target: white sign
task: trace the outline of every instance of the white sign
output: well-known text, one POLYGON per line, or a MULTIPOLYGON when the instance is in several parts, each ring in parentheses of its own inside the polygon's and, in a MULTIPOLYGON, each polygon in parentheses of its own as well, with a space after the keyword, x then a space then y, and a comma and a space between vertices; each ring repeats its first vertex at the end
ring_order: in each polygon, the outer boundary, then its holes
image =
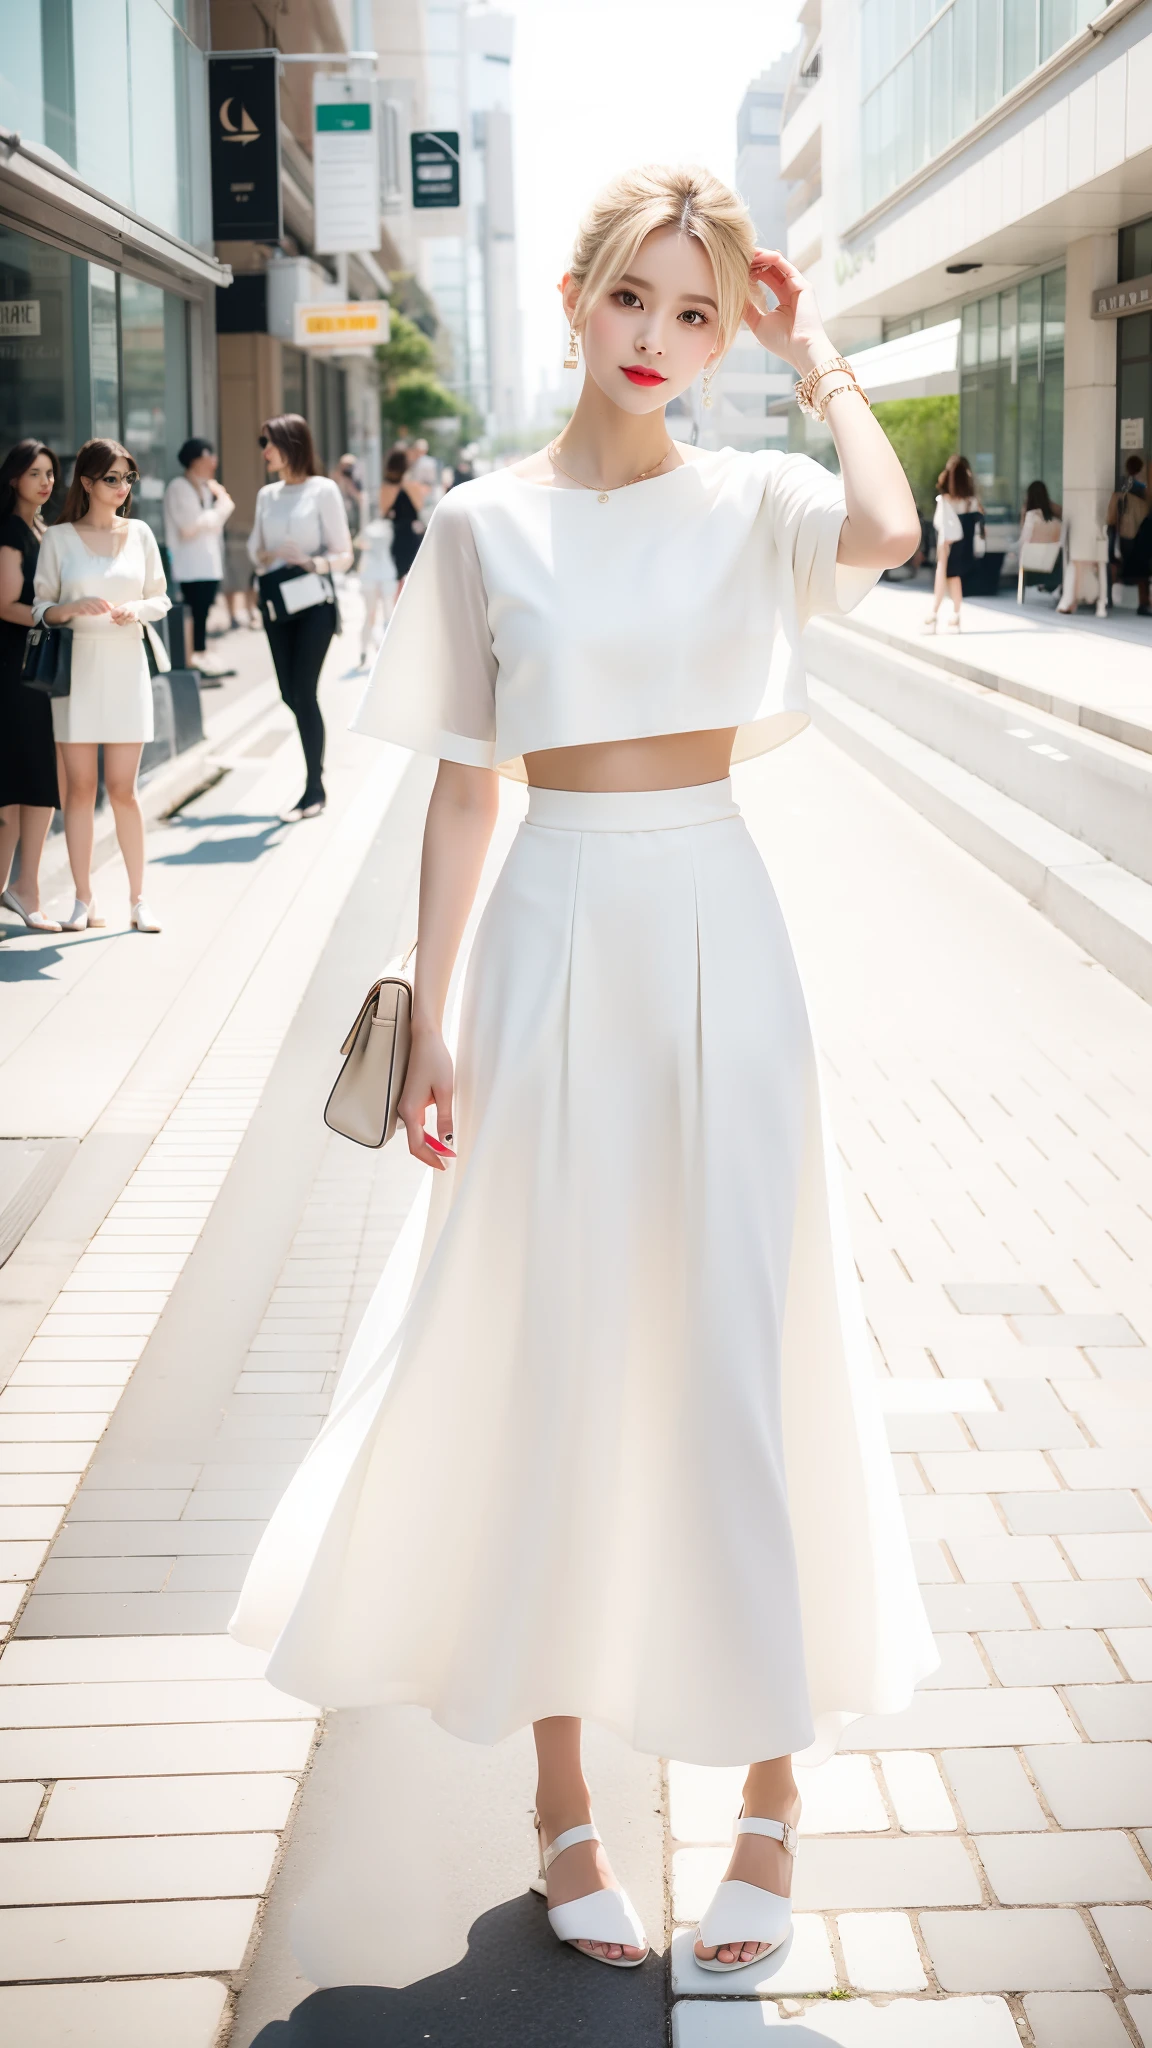
POLYGON ((314 80, 314 248, 318 254, 379 250, 381 231, 376 88, 372 77, 317 75, 314 80))
POLYGON ((0 300, 0 336, 39 336, 41 332, 40 300, 20 300, 6 301, 0 300))
POLYGON ((1120 450, 1125 451, 1142 451, 1144 446, 1144 422, 1142 418, 1122 418, 1120 425, 1120 450))
POLYGON ((294 308, 294 340, 297 347, 342 350, 371 347, 388 342, 389 336, 389 311, 387 301, 366 301, 297 303, 294 308))

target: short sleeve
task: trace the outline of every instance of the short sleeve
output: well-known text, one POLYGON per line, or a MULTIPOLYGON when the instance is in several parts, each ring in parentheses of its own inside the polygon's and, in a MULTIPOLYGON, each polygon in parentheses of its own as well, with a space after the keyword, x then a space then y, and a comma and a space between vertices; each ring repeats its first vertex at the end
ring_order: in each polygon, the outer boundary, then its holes
POLYGON ((841 480, 806 455, 790 454, 777 457, 767 479, 766 498, 776 550, 783 563, 791 568, 799 624, 820 613, 848 613, 857 605, 877 581, 881 570, 837 563, 839 539, 847 514, 841 480))
POLYGON ((451 492, 437 505, 386 632, 374 672, 351 729, 467 766, 495 767, 495 691, 497 667, 487 615, 487 598, 467 507, 467 484, 451 492))
POLYGON ((937 497, 933 524, 939 541, 951 544, 963 540, 964 531, 960 518, 951 499, 943 495, 937 497))

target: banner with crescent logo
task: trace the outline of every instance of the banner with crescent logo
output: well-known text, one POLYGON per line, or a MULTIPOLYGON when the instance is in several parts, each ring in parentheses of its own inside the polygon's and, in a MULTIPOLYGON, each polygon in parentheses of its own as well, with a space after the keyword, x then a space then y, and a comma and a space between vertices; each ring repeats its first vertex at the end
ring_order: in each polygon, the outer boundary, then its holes
POLYGON ((279 243, 282 232, 278 58, 275 51, 253 57, 209 56, 210 134, 214 240, 279 243))

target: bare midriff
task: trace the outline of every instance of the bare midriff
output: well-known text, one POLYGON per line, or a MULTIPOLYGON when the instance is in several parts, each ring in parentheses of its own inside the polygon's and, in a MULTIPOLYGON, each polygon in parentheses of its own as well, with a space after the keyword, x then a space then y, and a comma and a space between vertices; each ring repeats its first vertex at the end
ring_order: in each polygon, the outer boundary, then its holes
POLYGON ((729 773, 736 727, 541 750, 523 756, 530 786, 581 792, 624 792, 684 788, 723 780, 729 773))

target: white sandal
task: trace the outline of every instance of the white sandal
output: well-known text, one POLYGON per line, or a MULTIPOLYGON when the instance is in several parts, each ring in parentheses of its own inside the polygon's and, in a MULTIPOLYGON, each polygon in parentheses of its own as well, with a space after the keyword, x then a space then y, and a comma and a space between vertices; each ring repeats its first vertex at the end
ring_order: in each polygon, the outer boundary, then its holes
MULTIPOLYGON (((693 1960, 700 1969, 719 1973, 743 1969, 760 1962, 787 1939, 792 1925, 792 1900, 741 1880, 722 1880, 699 1923, 697 1938, 706 1948, 741 1947, 753 1940, 758 1944, 757 1953, 745 1961, 721 1962, 718 1957, 703 1959, 693 1951, 693 1960)), ((798 1836, 791 1823, 743 1816, 743 1808, 735 1823, 735 1834, 757 1834, 780 1842, 788 1855, 795 1856, 798 1836)))
POLYGON ((98 914, 95 899, 88 903, 77 897, 74 902, 73 908, 68 918, 62 921, 61 930, 65 932, 81 932, 87 929, 105 928, 106 920, 98 914))
MULTIPOLYGON (((646 1959, 650 1949, 643 1926, 626 1892, 619 1888, 608 1888, 548 1909, 548 1922, 560 1942, 573 1945, 581 1941, 639 1947, 645 1952, 637 1958, 604 1956, 578 1950, 582 1954, 590 1954, 588 1959, 621 1968, 637 1967, 646 1959)), ((539 1876, 530 1882, 530 1889, 547 1898, 546 1873, 556 1858, 577 1843, 602 1840, 593 1822, 561 1832, 550 1845, 545 1845, 539 1816, 535 1817, 540 1857, 539 1876)))
POLYGON ((30 911, 21 903, 12 890, 6 888, 0 894, 0 904, 20 918, 27 929, 35 932, 58 933, 62 928, 60 924, 51 920, 40 910, 30 911))
POLYGON ((143 898, 140 898, 132 905, 130 915, 131 927, 139 932, 155 934, 160 932, 162 928, 154 914, 150 912, 143 898))

